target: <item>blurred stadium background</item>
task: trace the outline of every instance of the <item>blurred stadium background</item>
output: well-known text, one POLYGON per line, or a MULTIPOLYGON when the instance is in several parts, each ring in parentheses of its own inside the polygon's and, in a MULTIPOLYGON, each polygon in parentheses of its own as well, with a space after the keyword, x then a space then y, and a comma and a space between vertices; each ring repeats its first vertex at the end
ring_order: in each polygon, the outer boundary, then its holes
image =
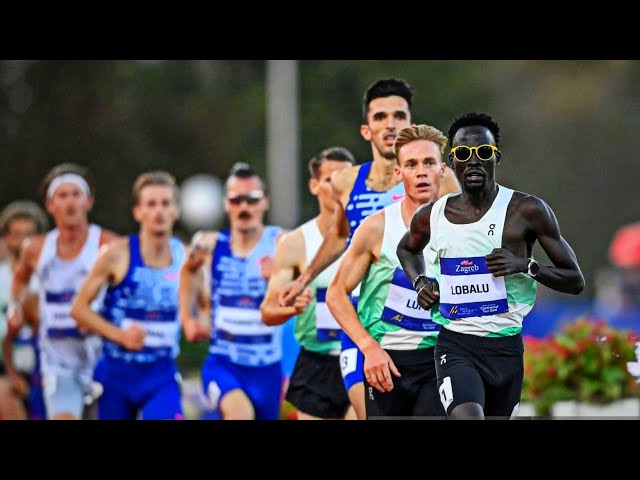
MULTIPOLYGON (((541 337, 584 314, 600 317, 615 325, 640 331, 640 235, 637 185, 640 174, 640 60, 439 60, 435 61, 321 60, 6 60, 0 61, 0 145, 3 173, 0 177, 0 206, 18 198, 40 200, 37 195, 38 182, 52 165, 68 161, 88 165, 97 179, 97 200, 90 219, 123 234, 136 228, 130 213, 130 186, 137 174, 150 169, 164 169, 175 175, 191 196, 176 233, 187 242, 196 228, 218 228, 225 225, 220 185, 235 161, 250 162, 268 181, 273 207, 266 220, 292 228, 316 213, 316 203, 307 190, 307 159, 329 145, 349 147, 359 161, 369 160, 369 145, 360 137, 361 95, 369 84, 383 77, 402 77, 415 87, 414 122, 431 124, 446 132, 453 118, 465 111, 489 112, 500 125, 503 160, 497 172, 498 182, 543 198, 555 211, 564 235, 574 248, 588 284, 583 294, 577 297, 559 294, 540 286, 537 305, 525 322, 525 334, 541 337), (195 175, 209 180, 209 188, 186 188, 195 175), (202 210, 199 198, 212 204, 202 210)), ((206 351, 206 345, 185 345, 180 361, 185 372, 197 371, 206 351)), ((544 253, 538 248, 534 254, 544 262, 544 253)))

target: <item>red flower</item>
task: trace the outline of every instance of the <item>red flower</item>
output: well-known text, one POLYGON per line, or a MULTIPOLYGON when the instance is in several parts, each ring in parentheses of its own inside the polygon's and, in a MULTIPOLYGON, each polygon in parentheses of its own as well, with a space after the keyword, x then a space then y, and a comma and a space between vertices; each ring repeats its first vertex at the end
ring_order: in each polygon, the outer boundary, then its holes
POLYGON ((627 370, 627 362, 636 361, 635 345, 640 335, 610 327, 604 320, 592 318, 581 317, 566 325, 551 336, 539 339, 527 336, 524 339, 525 346, 524 359, 524 374, 522 401, 529 401, 533 402, 539 415, 548 415, 552 404, 560 400, 576 400, 595 403, 607 403, 621 398, 640 397, 640 386, 627 370))

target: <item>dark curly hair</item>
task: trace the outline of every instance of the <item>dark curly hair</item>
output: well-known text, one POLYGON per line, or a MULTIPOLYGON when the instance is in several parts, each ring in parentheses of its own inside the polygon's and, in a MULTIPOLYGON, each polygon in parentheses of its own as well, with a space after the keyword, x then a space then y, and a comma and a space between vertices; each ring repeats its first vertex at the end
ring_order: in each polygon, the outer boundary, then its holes
POLYGON ((499 146, 499 125, 494 121, 490 115, 482 113, 469 112, 461 115, 455 119, 449 128, 448 135, 449 144, 452 145, 455 134, 462 128, 473 126, 479 126, 486 127, 492 134, 494 138, 496 146, 499 146))

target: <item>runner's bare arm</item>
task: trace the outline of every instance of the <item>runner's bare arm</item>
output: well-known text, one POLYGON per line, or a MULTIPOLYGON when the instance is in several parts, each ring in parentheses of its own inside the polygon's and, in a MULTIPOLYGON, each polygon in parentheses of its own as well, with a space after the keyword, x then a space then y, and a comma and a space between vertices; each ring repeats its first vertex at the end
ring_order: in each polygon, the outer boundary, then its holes
POLYGON ((280 306, 278 299, 278 293, 287 283, 291 282, 304 266, 306 261, 305 257, 306 253, 304 237, 300 229, 296 229, 281 238, 277 244, 273 264, 273 270, 264 299, 261 305, 262 321, 268 325, 279 325, 285 323, 289 318, 303 312, 311 302, 311 292, 307 288, 302 294, 297 296, 293 306, 280 306))
POLYGON ((325 269, 338 259, 345 249, 350 230, 348 219, 342 204, 344 181, 342 178, 347 171, 352 169, 344 169, 346 170, 337 171, 331 176, 334 197, 342 206, 335 209, 334 216, 334 222, 332 226, 327 232, 320 247, 313 259, 300 275, 300 276, 282 288, 279 294, 279 301, 282 306, 292 306, 297 296, 300 295, 309 284, 314 279, 325 269))
POLYGON ((104 285, 118 283, 125 276, 129 261, 129 250, 128 237, 103 245, 100 249, 97 259, 85 278, 72 303, 70 314, 75 320, 79 329, 95 333, 130 350, 140 350, 143 346, 144 332, 140 326, 134 325, 124 330, 110 322, 97 312, 92 309, 92 303, 104 285))

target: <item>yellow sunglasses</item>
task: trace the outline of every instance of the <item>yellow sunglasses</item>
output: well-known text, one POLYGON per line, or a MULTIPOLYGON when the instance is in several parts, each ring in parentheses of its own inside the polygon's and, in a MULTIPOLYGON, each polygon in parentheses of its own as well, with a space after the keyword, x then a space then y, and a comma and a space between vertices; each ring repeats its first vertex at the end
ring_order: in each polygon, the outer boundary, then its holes
POLYGON ((483 161, 488 161, 492 159, 496 152, 500 152, 498 148, 493 145, 486 144, 472 147, 466 146, 459 146, 452 148, 450 153, 458 162, 465 162, 470 159, 474 151, 479 159, 483 161))

